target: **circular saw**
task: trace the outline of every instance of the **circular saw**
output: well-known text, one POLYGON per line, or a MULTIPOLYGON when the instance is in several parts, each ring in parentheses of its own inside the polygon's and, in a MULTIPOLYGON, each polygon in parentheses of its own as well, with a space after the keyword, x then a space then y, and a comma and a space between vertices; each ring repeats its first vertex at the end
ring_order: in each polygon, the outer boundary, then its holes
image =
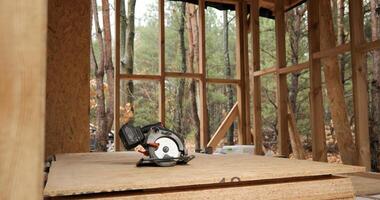
POLYGON ((195 157, 193 156, 189 156, 187 152, 183 138, 178 134, 166 128, 160 123, 151 124, 143 127, 135 127, 128 123, 122 126, 119 132, 120 138, 123 144, 126 149, 131 149, 140 145, 144 148, 137 150, 146 156, 141 159, 137 162, 137 166, 152 165, 156 165, 164 167, 173 166, 177 164, 186 164, 195 157))

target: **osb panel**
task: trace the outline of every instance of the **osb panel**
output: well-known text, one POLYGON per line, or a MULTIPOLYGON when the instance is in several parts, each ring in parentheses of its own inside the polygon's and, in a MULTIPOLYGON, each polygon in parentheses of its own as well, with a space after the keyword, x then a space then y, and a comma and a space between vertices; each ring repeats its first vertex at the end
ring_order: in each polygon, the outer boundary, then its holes
POLYGON ((152 199, 169 200, 175 199, 178 200, 190 200, 194 199, 201 200, 217 199, 236 200, 250 199, 255 200, 292 200, 296 199, 301 200, 314 200, 349 199, 354 199, 354 194, 351 182, 349 178, 338 178, 334 179, 318 180, 270 184, 246 186, 232 187, 212 189, 194 190, 181 191, 159 192, 151 194, 146 194, 142 192, 138 194, 133 194, 127 195, 115 193, 114 196, 109 196, 105 193, 101 195, 97 195, 77 196, 77 199, 108 199, 131 200, 148 200, 152 199))
POLYGON ((196 154, 196 158, 187 165, 178 165, 170 168, 160 167, 136 167, 135 164, 142 156, 134 152, 115 152, 113 153, 93 153, 67 154, 57 155, 57 161, 53 162, 49 172, 48 181, 44 191, 45 196, 53 196, 79 194, 97 193, 105 191, 125 191, 147 189, 154 189, 166 187, 174 187, 207 184, 216 184, 224 180, 227 182, 234 180, 248 181, 296 177, 314 176, 345 173, 360 172, 366 170, 362 167, 333 164, 301 160, 292 160, 281 158, 247 155, 212 155, 196 154))
POLYGON ((1 70, 0 77, 0 189, 0 199, 42 199, 42 181, 43 146, 45 106, 46 51, 47 13, 47 0, 41 0, 30 1, 20 0, 15 0, 13 1, 0 1, 0 66, 1 70))
POLYGON ((90 58, 90 40, 91 0, 85 0, 77 1, 75 0, 48 0, 48 33, 47 88, 46 117, 46 139, 45 143, 46 147, 45 155, 47 156, 58 153, 71 152, 85 152, 89 151, 89 84, 90 58))

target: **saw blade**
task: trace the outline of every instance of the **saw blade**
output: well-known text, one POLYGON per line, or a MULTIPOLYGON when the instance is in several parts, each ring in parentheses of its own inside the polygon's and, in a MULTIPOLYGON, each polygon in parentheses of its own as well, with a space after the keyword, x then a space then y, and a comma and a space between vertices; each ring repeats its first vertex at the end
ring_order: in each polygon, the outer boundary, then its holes
POLYGON ((155 157, 161 159, 169 157, 173 158, 177 158, 180 157, 180 152, 176 143, 174 140, 168 137, 160 137, 154 142, 159 144, 158 148, 154 151, 155 157))

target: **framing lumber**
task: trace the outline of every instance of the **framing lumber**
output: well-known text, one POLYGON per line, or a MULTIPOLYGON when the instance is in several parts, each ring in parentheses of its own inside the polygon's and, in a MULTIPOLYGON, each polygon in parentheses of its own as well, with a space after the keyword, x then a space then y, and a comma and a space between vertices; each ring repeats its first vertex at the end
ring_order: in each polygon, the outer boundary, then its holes
POLYGON ((230 84, 239 85, 241 81, 236 79, 227 79, 211 78, 206 78, 206 82, 208 83, 221 84, 230 84))
POLYGON ((351 51, 352 73, 354 107, 355 125, 355 138, 356 150, 358 157, 358 164, 366 167, 369 171, 371 168, 371 161, 369 141, 368 111, 368 95, 367 68, 364 53, 359 50, 361 44, 363 44, 365 40, 364 38, 363 17, 363 1, 349 1, 350 27, 351 44, 352 46, 351 51))
POLYGON ((312 55, 313 59, 318 59, 328 57, 334 57, 338 55, 339 54, 345 53, 351 50, 351 45, 350 43, 346 43, 335 47, 336 48, 332 48, 325 50, 312 53, 314 54, 309 54, 312 55))
POLYGON ((277 72, 277 73, 281 74, 285 74, 292 73, 304 70, 309 68, 309 62, 303 62, 305 63, 301 63, 286 67, 278 69, 277 72))
POLYGON ((82 1, 78 2, 72 1, 48 0, 48 19, 47 52, 46 89, 45 152, 46 157, 59 153, 89 152, 89 135, 90 79, 90 58, 91 28, 91 1, 82 1))
POLYGON ((122 80, 158 80, 158 82, 161 78, 161 76, 159 75, 147 75, 143 74, 145 75, 139 74, 119 74, 119 79, 122 80))
MULTIPOLYGON (((278 140, 278 151, 280 155, 287 157, 289 156, 289 134, 288 130, 287 109, 288 94, 286 74, 277 74, 276 78, 277 86, 277 95, 278 129, 279 133, 278 140)), ((286 67, 286 58, 285 35, 285 30, 284 1, 280 0, 276 1, 275 8, 275 21, 276 43, 276 64, 277 70, 286 67)))
POLYGON ((200 79, 202 78, 202 74, 198 73, 190 73, 174 72, 165 72, 165 76, 171 78, 187 78, 200 79))
POLYGON ((245 124, 246 128, 245 132, 246 136, 246 144, 253 144, 253 136, 251 130, 251 122, 250 117, 251 113, 250 98, 250 73, 248 61, 249 60, 248 43, 249 42, 248 37, 248 30, 247 17, 249 13, 248 14, 247 2, 243 0, 242 5, 242 15, 243 13, 242 21, 243 19, 242 26, 242 33, 243 39, 242 37, 243 43, 241 53, 243 53, 243 62, 242 62, 244 70, 244 73, 241 79, 244 84, 245 110, 246 110, 245 115, 245 124))
MULTIPOLYGON (((309 96, 310 100, 310 119, 311 123, 312 145, 312 155, 314 161, 320 161, 327 162, 326 141, 325 131, 324 116, 323 100, 322 87, 321 63, 320 58, 312 56, 309 57, 310 87, 310 92, 309 96)), ((309 47, 309 55, 315 55, 315 52, 320 52, 320 38, 319 34, 320 30, 319 17, 319 0, 309 0, 307 5, 308 11, 308 25, 309 35, 308 39, 309 47)))
POLYGON ((247 135, 246 114, 247 109, 246 106, 246 92, 245 88, 246 83, 245 78, 245 64, 244 45, 245 47, 244 32, 245 20, 244 13, 243 4, 244 3, 240 2, 236 4, 236 38, 236 72, 239 80, 241 80, 241 84, 237 88, 237 100, 239 109, 238 132, 238 144, 247 144, 247 135))
POLYGON ((165 115, 166 111, 165 104, 166 100, 165 99, 165 0, 158 0, 159 6, 159 71, 160 75, 159 78, 160 84, 160 88, 159 99, 160 97, 159 106, 159 119, 162 124, 165 125, 165 115))
POLYGON ((45 118, 46 87, 47 29, 47 20, 48 0, 25 1, 21 0, 14 1, 0 1, 0 64, 1 68, 0 79, 0 122, 1 126, 0 133, 0 199, 42 199, 44 148, 45 118))
POLYGON ((198 10, 199 18, 199 68, 201 76, 200 83, 199 91, 200 93, 200 129, 200 145, 201 149, 207 148, 206 147, 209 140, 208 121, 207 95, 206 80, 206 56, 205 37, 206 39, 205 30, 205 0, 199 0, 198 10))
POLYGON ((255 155, 264 155, 264 152, 262 148, 262 127, 261 104, 261 77, 253 75, 255 72, 260 70, 260 40, 259 11, 258 0, 251 0, 251 11, 250 16, 252 16, 250 21, 252 48, 252 58, 253 72, 250 76, 253 80, 253 87, 251 87, 251 91, 253 95, 253 118, 254 122, 253 127, 253 132, 255 148, 254 151, 255 155))
POLYGON ((207 147, 211 147, 213 151, 214 150, 215 150, 220 141, 224 138, 228 130, 231 126, 232 124, 238 116, 239 113, 238 108, 238 103, 235 103, 231 110, 230 111, 222 122, 218 128, 215 133, 210 140, 207 145, 207 147))
MULTIPOLYGON (((120 128, 120 62, 120 31, 120 21, 119 23, 115 23, 115 54, 115 68, 114 73, 115 71, 114 86, 115 101, 114 116, 114 126, 116 131, 113 132, 117 133, 120 128)), ((121 149, 121 144, 119 136, 119 134, 114 134, 114 137, 115 151, 120 151, 121 149)), ((114 2, 115 6, 115 10, 119 11, 120 9, 120 5, 121 1, 119 0, 115 0, 114 2)), ((120 12, 115 12, 115 21, 117 22, 121 20, 120 12)))
POLYGON ((360 49, 363 53, 365 53, 369 51, 375 50, 380 48, 380 39, 370 42, 367 42, 363 44, 361 44, 360 49))
POLYGON ((273 73, 276 73, 277 71, 277 67, 268 67, 270 68, 261 69, 263 70, 254 71, 253 75, 256 77, 265 75, 273 73))
POLYGON ((305 155, 299 132, 298 131, 296 124, 296 119, 292 109, 291 108, 289 101, 287 105, 288 109, 288 117, 289 135, 290 139, 292 148, 293 156, 297 159, 305 159, 305 155))

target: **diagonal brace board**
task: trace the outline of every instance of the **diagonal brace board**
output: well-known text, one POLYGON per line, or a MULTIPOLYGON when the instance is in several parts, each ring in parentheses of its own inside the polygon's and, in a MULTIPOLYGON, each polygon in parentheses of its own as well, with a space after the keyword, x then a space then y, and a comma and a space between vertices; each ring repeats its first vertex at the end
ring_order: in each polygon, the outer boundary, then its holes
POLYGON ((227 115, 226 117, 218 128, 217 130, 207 145, 207 147, 211 147, 214 150, 218 144, 225 136, 229 127, 231 126, 234 121, 238 116, 239 112, 238 107, 238 103, 235 103, 235 104, 227 115))

